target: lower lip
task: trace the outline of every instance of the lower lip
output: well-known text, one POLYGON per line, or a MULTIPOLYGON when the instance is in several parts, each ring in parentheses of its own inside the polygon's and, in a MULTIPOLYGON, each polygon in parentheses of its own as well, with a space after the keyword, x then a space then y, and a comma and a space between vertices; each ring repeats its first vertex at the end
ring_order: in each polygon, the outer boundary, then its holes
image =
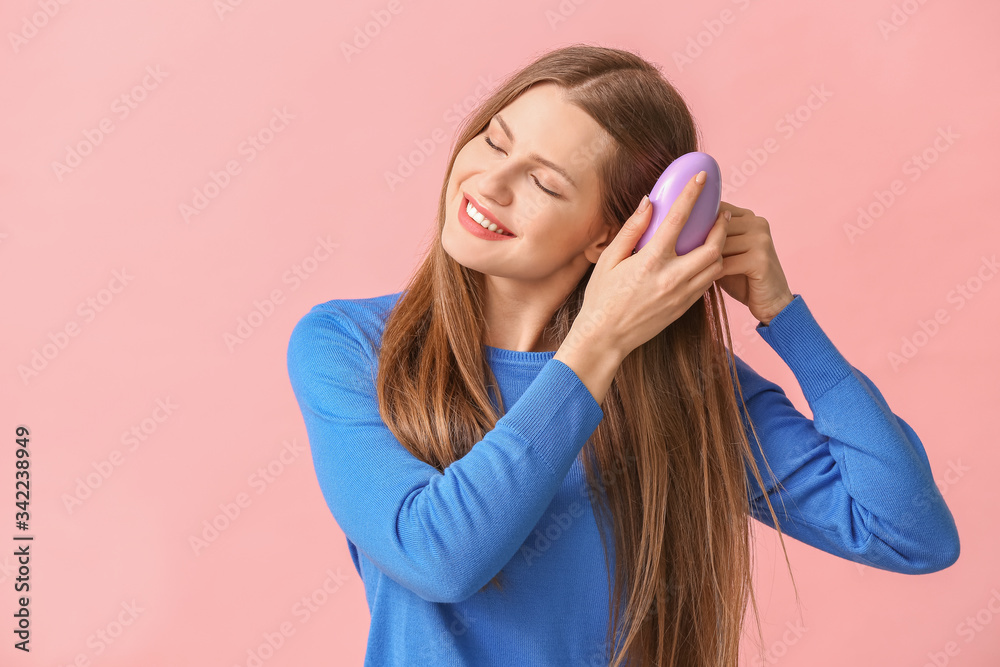
POLYGON ((467 199, 463 197, 462 203, 458 212, 458 217, 461 225, 473 235, 485 240, 496 241, 508 240, 516 237, 506 234, 501 235, 485 228, 469 216, 466 209, 469 203, 467 199))

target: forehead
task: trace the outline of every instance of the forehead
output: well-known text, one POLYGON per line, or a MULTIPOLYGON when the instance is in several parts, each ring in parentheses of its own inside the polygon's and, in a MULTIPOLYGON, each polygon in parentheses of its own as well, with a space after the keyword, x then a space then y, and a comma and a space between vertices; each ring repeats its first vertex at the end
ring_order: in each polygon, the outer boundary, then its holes
POLYGON ((610 145, 611 137, 588 113, 578 106, 568 101, 563 88, 552 82, 541 82, 534 85, 498 112, 514 133, 516 148, 528 152, 536 152, 563 167, 579 182, 596 178, 596 163, 610 145))

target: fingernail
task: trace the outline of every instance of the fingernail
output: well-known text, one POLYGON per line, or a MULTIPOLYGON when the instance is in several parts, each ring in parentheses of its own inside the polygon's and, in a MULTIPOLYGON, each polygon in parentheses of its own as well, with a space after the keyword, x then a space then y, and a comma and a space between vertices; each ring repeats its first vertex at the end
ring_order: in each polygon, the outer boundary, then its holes
POLYGON ((707 172, 703 170, 697 174, 695 178, 695 182, 700 184, 706 181, 707 172))
POLYGON ((648 195, 644 195, 637 208, 635 213, 640 213, 645 211, 645 210, 649 204, 649 200, 648 195))
POLYGON ((727 210, 724 213, 724 215, 727 221, 730 221, 731 219, 731 212, 727 210))

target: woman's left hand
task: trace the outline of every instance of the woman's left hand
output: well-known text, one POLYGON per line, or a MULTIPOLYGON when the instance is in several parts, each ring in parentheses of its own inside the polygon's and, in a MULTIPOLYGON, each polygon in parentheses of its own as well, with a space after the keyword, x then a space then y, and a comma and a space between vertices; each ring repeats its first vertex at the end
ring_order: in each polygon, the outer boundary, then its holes
POLYGON ((795 297, 790 290, 776 253, 768 224, 765 218, 755 215, 751 210, 734 206, 723 200, 720 204, 720 214, 728 210, 731 215, 723 250, 723 277, 714 281, 730 296, 747 306, 753 316, 765 326, 795 297))

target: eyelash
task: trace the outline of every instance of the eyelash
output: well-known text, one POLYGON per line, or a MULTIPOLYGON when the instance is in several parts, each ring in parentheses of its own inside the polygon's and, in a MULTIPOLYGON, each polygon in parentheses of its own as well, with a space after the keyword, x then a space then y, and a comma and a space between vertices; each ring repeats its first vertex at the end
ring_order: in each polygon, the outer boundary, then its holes
MULTIPOLYGON (((532 177, 538 187, 548 194, 554 197, 560 198, 562 196, 548 189, 541 185, 537 178, 532 177)), ((485 141, 492 149, 499 151, 503 151, 499 147, 492 143, 492 142, 488 136, 485 136, 485 141)))

